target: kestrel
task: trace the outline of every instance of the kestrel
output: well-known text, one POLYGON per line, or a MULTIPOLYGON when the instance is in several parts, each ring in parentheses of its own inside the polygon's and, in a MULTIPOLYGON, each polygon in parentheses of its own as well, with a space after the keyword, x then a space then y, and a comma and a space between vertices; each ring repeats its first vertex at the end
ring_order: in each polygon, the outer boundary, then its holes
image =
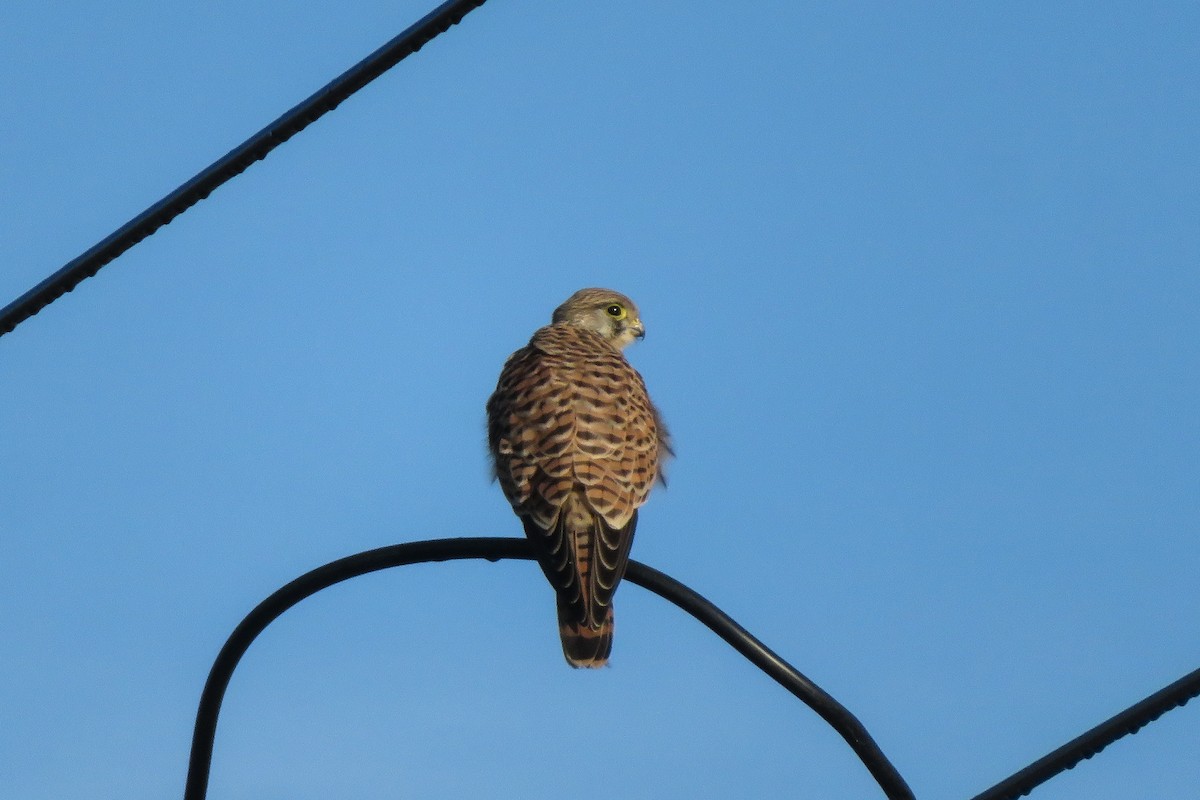
POLYGON ((626 569, 639 512, 671 451, 667 432, 648 395, 642 377, 625 359, 621 349, 646 334, 636 306, 629 298, 608 289, 588 288, 578 291, 554 311, 551 324, 536 331, 528 345, 508 357, 488 405, 488 441, 496 478, 523 525, 540 565, 556 593, 559 629, 564 655, 572 667, 601 667, 610 655, 613 632, 613 594, 626 569))

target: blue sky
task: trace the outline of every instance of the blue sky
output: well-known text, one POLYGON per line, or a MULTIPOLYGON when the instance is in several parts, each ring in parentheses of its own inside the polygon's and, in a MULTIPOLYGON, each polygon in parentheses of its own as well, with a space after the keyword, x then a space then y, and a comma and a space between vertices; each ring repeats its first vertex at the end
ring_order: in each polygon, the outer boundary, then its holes
MULTIPOLYGON (((577 287, 610 286, 637 300, 650 334, 629 352, 676 435, 670 485, 645 507, 633 555, 702 592, 856 713, 921 798, 967 798, 1200 664, 1200 416, 1200 8, 1193 3, 802 4, 489 2, 454 29, 0 342, 0 797, 172 797, 181 793, 196 702, 214 655, 240 617, 281 584, 333 558, 398 541, 521 532, 486 468, 482 409, 503 361, 577 287)), ((633 585, 621 589, 613 666, 591 674, 568 670, 558 650, 551 593, 531 563, 460 562, 372 574, 305 601, 256 642, 230 686, 215 750, 210 798, 576 797, 581 798, 876 797, 879 791, 842 741, 814 715, 683 613, 633 585)), ((428 3, 280 4, 14 3, 0 25, 0 303, 16 297, 425 13, 428 3)), ((1041 800, 1140 796, 1192 800, 1200 783, 1200 711, 1187 706, 1036 791, 1041 800)))

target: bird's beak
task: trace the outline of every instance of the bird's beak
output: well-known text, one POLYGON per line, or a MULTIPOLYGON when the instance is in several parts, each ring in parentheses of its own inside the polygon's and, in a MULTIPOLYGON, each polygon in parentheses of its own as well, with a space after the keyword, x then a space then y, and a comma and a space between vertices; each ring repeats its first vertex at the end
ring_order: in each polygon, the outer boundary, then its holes
POLYGON ((643 340, 646 335, 645 325, 639 320, 630 326, 635 336, 639 340, 643 340))

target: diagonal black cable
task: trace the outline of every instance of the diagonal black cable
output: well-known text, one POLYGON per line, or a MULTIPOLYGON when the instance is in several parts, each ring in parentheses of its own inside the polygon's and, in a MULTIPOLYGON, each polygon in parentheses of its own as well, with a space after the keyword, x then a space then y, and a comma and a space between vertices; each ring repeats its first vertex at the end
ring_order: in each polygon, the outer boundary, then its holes
POLYGON ((1013 800, 1029 793, 1036 787, 1058 774, 1097 754, 1108 745, 1125 736, 1135 734, 1143 727, 1174 708, 1183 706, 1190 700, 1200 695, 1200 668, 1119 713, 976 796, 971 800, 1013 800))
MULTIPOLYGON (((183 800, 204 800, 208 785, 216 728, 221 703, 236 666, 256 637, 274 620, 302 600, 337 583, 378 570, 422 562, 467 559, 534 559, 526 540, 511 538, 461 538, 421 541, 394 545, 352 555, 326 564, 288 583, 253 609, 234 630, 218 654, 200 697, 183 800)), ((815 710, 847 741, 882 788, 888 800, 913 800, 913 793, 858 720, 849 711, 699 594, 664 574, 631 559, 625 579, 666 598, 699 620, 798 698, 815 710)))
POLYGON ((93 275, 110 262, 206 197, 217 188, 246 169, 389 69, 459 21, 468 13, 483 4, 484 0, 450 0, 444 3, 321 89, 271 123, 90 249, 71 261, 11 303, 0 310, 0 337, 93 275))

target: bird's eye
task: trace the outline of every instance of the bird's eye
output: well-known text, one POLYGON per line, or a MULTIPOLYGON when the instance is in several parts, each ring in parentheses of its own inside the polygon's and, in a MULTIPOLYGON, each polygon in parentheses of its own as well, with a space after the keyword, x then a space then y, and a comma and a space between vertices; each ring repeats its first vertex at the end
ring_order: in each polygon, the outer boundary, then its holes
POLYGON ((625 318, 626 314, 624 307, 619 304, 613 304, 606 307, 606 312, 609 316, 619 320, 625 318))

